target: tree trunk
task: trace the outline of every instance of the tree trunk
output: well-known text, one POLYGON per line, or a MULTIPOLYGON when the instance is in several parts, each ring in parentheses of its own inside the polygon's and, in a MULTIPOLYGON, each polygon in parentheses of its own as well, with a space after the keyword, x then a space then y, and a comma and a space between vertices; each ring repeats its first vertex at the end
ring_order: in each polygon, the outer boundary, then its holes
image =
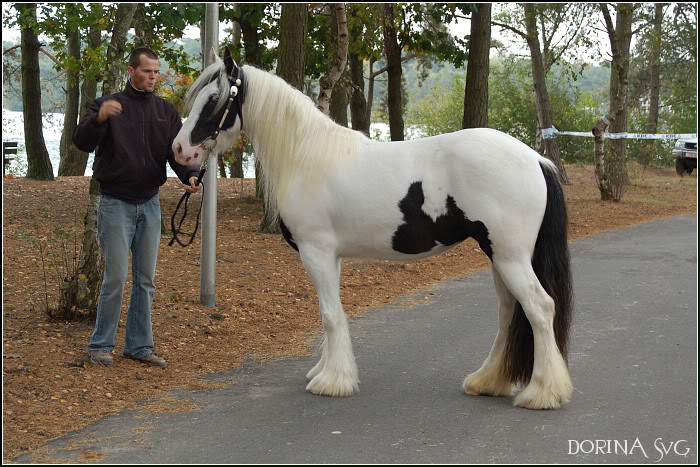
MULTIPOLYGON (((37 36, 31 26, 24 26, 21 35, 22 62, 21 71, 25 143, 28 163, 27 178, 41 180, 54 180, 53 168, 44 142, 41 101, 40 72, 38 55, 40 46, 37 36)), ((27 18, 30 22, 36 22, 36 4, 30 3, 26 4, 19 3, 15 4, 22 17, 27 18)))
MULTIPOLYGON (((241 134, 232 148, 233 155, 233 159, 229 165, 229 169, 231 174, 231 178, 244 178, 243 161, 243 150, 244 144, 243 140, 244 136, 241 134)), ((240 50, 242 38, 242 30, 241 23, 237 21, 233 21, 231 29, 231 40, 234 48, 240 50)), ((240 18, 242 11, 240 4, 236 3, 233 7, 236 17, 240 18)))
MULTIPOLYGON (((80 109, 80 116, 82 117, 86 112, 90 104, 96 99, 97 93, 97 80, 94 78, 86 78, 83 79, 83 83, 81 88, 80 109)), ((96 51, 102 44, 101 31, 98 25, 92 25, 89 30, 87 40, 89 49, 96 51)), ((93 3, 91 6, 91 13, 97 17, 101 16, 103 9, 102 5, 98 3, 93 3)))
POLYGON ((348 59, 350 70, 350 76, 352 89, 350 95, 350 108, 352 127, 355 130, 360 131, 369 137, 369 130, 370 122, 367 116, 367 104, 364 92, 364 77, 363 60, 356 54, 349 53, 348 59))
MULTIPOLYGON (((655 15, 653 21, 653 27, 651 33, 650 81, 648 122, 647 133, 655 134, 657 130, 659 115, 660 75, 660 60, 663 13, 663 4, 655 3, 655 15)), ((648 166, 656 146, 656 140, 643 140, 640 156, 640 164, 644 167, 648 166)))
POLYGON ((344 127, 348 128, 348 118, 347 114, 348 100, 348 92, 344 84, 345 75, 343 75, 339 81, 334 85, 333 90, 332 97, 330 102, 329 115, 336 123, 344 127))
MULTIPOLYGON (((537 25, 537 15, 534 5, 526 2, 522 7, 524 7, 527 36, 527 41, 531 54, 532 71, 537 105, 538 125, 540 129, 548 129, 553 127, 553 123, 552 108, 546 85, 546 80, 545 63, 539 39, 539 35, 537 25)), ((559 171, 560 182, 564 184, 570 183, 560 156, 557 144, 555 138, 551 137, 544 137, 544 156, 555 163, 559 171)))
POLYGON ((229 149, 222 151, 222 152, 217 159, 218 159, 218 163, 219 175, 220 178, 227 178, 226 169, 226 163, 224 159, 227 155, 229 159, 232 155, 232 151, 229 149))
MULTIPOLYGON (((254 13, 253 9, 259 6, 255 4, 240 4, 241 12, 238 16, 240 20, 241 31, 245 61, 248 64, 262 68, 261 50, 261 46, 259 43, 257 27, 247 20, 248 15, 254 13)), ((262 172, 259 161, 256 159, 254 168, 256 181, 255 196, 260 199, 264 197, 261 180, 262 172)))
MULTIPOLYGON (((283 3, 280 21, 280 32, 279 53, 276 74, 298 90, 303 91, 304 81, 305 54, 307 30, 308 7, 306 3, 297 4, 283 3)), ((280 233, 279 219, 270 216, 268 210, 265 209, 260 228, 263 233, 280 233)))
POLYGON ((97 304, 104 271, 104 263, 102 253, 99 247, 97 231, 97 209, 99 201, 99 184, 95 178, 91 176, 89 192, 89 202, 86 214, 84 218, 84 230, 79 263, 77 271, 68 278, 62 289, 56 318, 67 319, 94 319, 97 313, 97 304))
POLYGON ((373 72, 373 69, 375 61, 373 58, 370 58, 369 63, 369 73, 368 86, 367 101, 366 118, 368 131, 371 124, 371 115, 373 103, 374 93, 374 88, 375 76, 373 72))
POLYGON ((121 90, 124 84, 123 78, 127 63, 126 56, 126 45, 127 33, 131 26, 132 20, 139 4, 133 3, 119 3, 116 12, 111 41, 107 51, 107 67, 103 84, 102 95, 104 96, 115 93, 121 90))
MULTIPOLYGON (((76 274, 68 279, 68 283, 61 293, 59 312, 66 318, 84 317, 95 318, 97 310, 97 300, 104 270, 102 253, 99 247, 97 232, 97 209, 100 197, 99 183, 93 175, 90 181, 88 209, 84 219, 84 231, 79 266, 76 274)), ((124 48, 127 33, 136 7, 135 3, 131 8, 123 9, 121 4, 117 10, 111 41, 108 50, 108 57, 119 57, 123 62, 124 48)), ((103 84, 103 95, 115 92, 112 86, 119 81, 120 73, 118 65, 109 65, 103 84)), ((83 90, 83 104, 81 108, 81 116, 95 97, 97 84, 83 90), (85 93, 92 92, 91 96, 85 93)), ((89 42, 90 48, 98 48, 101 42, 99 29, 95 29, 90 32, 89 42)), ((103 8, 98 4, 93 4, 92 8, 103 8)))
POLYGON ((471 26, 471 33, 467 67, 462 128, 488 128, 488 93, 489 59, 491 36, 491 4, 484 3, 479 5, 476 12, 472 13, 471 26))
POLYGON ((263 68, 262 67, 261 53, 261 47, 258 36, 258 30, 256 26, 249 22, 246 18, 248 14, 252 13, 251 10, 257 7, 257 5, 247 4, 237 4, 235 5, 240 5, 241 13, 239 16, 240 20, 241 31, 243 42, 243 47, 245 62, 247 64, 263 68))
POLYGON ((613 192, 611 182, 608 176, 608 171, 606 165, 604 147, 604 133, 608 125, 608 120, 604 117, 597 122, 592 131, 594 138, 594 168, 600 193, 603 200, 608 200, 613 199, 613 192))
MULTIPOLYGON (((328 115, 330 111, 330 102, 334 87, 343 74, 347 63, 348 47, 348 28, 346 12, 344 3, 336 3, 331 5, 332 10, 331 19, 331 36, 335 39, 335 43, 329 58, 330 71, 319 80, 320 90, 318 100, 318 107, 324 114, 328 115)), ((347 104, 347 96, 343 99, 347 104)), ((345 117, 346 125, 347 127, 347 117, 345 117)))
MULTIPOLYGON (((601 5, 611 45, 612 55, 610 86, 610 106, 607 117, 610 123, 608 129, 609 133, 622 133, 627 131, 627 97, 629 62, 633 15, 635 6, 631 4, 618 3, 617 8, 616 23, 614 27, 606 3, 601 5)), ((607 177, 610 181, 612 188, 612 198, 608 198, 608 193, 601 192, 602 199, 607 200, 620 201, 624 192, 624 186, 628 183, 629 179, 626 167, 626 149, 627 143, 625 139, 612 139, 608 138, 605 142, 605 151, 607 159, 607 177)))
POLYGON ((138 3, 133 19, 133 26, 135 31, 134 44, 135 47, 144 47, 153 48, 154 36, 154 31, 152 26, 148 24, 148 21, 146 13, 145 4, 141 3, 138 3))
POLYGON ((306 3, 298 4, 284 3, 282 6, 282 12, 280 22, 280 32, 279 53, 276 74, 298 90, 303 91, 304 79, 305 56, 307 28, 308 8, 306 3))
POLYGON ((232 149, 233 153, 234 160, 230 164, 231 178, 244 178, 243 161, 243 142, 239 140, 234 145, 232 149))
MULTIPOLYGON (((79 70, 66 70, 66 105, 64 117, 64 124, 60 144, 60 161, 58 171, 58 176, 84 176, 89 154, 78 149, 72 142, 72 134, 77 125, 80 106, 80 87, 79 70)), ((77 28, 67 34, 67 50, 68 56, 72 57, 76 63, 80 63, 80 32, 77 28)))
POLYGON ((387 60, 388 75, 387 86, 387 100, 389 119, 391 141, 404 141, 404 126, 402 92, 402 72, 401 49, 398 43, 396 26, 394 20, 394 4, 384 4, 382 20, 383 20, 383 29, 385 53, 387 60))

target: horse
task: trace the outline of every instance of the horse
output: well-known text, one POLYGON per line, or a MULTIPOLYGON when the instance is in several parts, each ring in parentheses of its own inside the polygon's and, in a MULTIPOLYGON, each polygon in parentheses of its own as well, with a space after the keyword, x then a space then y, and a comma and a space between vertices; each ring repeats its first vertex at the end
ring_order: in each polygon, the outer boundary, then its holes
POLYGON ((201 165, 216 146, 229 148, 242 131, 249 139, 262 166, 266 211, 279 219, 283 238, 297 251, 319 297, 321 319, 324 332, 320 361, 307 373, 307 390, 316 395, 347 397, 358 391, 359 376, 346 319, 339 293, 341 258, 372 258, 402 261, 419 259, 445 252, 471 236, 489 258, 498 302, 498 328, 490 352, 479 369, 465 377, 461 386, 468 395, 514 396, 513 405, 533 409, 553 409, 569 402, 573 389, 568 369, 567 353, 573 301, 565 201, 556 166, 522 142, 493 128, 470 129, 404 142, 377 142, 356 131, 338 125, 316 108, 312 100, 275 75, 248 65, 238 66, 227 49, 222 60, 212 51, 213 61, 191 86, 185 97, 186 120, 171 147, 179 164, 192 166, 201 165))

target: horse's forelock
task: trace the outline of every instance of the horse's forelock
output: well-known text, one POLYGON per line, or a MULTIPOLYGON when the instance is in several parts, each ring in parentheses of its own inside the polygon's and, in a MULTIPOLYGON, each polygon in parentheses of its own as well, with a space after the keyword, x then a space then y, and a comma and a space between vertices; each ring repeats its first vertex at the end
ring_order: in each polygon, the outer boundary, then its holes
POLYGON ((201 91, 215 79, 218 84, 218 102, 214 112, 218 112, 224 105, 228 96, 229 91, 228 80, 222 80, 221 75, 225 76, 225 69, 222 61, 216 66, 211 66, 207 67, 192 85, 187 92, 185 96, 183 114, 186 116, 191 112, 193 104, 201 91))

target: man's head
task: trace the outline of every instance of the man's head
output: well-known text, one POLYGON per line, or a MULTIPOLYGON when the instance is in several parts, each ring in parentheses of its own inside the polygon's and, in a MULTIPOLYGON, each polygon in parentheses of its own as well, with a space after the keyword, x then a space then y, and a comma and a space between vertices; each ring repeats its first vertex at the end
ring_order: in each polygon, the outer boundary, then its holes
POLYGON ((153 92, 160 69, 160 63, 156 54, 149 48, 141 47, 133 50, 129 58, 128 69, 131 81, 131 85, 135 88, 142 91, 153 92))

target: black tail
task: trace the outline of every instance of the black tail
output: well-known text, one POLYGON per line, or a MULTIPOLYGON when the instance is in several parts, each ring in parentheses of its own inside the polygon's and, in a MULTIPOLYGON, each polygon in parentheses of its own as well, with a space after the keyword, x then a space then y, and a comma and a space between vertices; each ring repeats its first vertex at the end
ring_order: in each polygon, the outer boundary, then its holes
MULTIPOLYGON (((555 315, 553 324, 555 339, 563 358, 567 361, 568 352, 569 332, 572 318, 573 294, 567 234, 568 220, 564 194, 555 168, 540 163, 547 184, 547 202, 544 216, 536 242, 532 260, 532 267, 539 281, 546 292, 555 302, 555 315)), ((509 379, 514 382, 528 383, 532 374, 534 361, 534 340, 531 326, 520 303, 517 303, 509 329, 506 348, 504 370, 509 379)))

